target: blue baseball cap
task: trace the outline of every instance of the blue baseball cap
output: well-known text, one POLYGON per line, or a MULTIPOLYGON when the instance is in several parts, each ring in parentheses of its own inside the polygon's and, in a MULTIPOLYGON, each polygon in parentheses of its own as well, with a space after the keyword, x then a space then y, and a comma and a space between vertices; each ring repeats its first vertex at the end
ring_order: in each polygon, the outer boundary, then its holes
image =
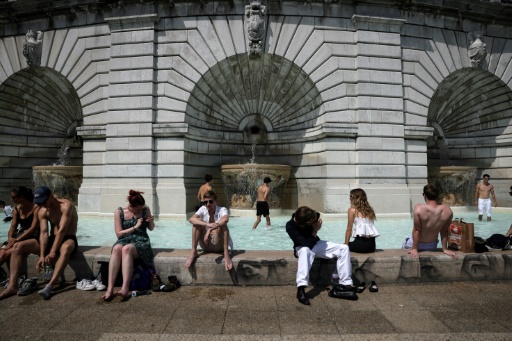
POLYGON ((34 198, 33 203, 36 204, 42 204, 47 201, 47 199, 51 196, 52 192, 51 191, 48 187, 44 186, 37 188, 34 193, 34 198))

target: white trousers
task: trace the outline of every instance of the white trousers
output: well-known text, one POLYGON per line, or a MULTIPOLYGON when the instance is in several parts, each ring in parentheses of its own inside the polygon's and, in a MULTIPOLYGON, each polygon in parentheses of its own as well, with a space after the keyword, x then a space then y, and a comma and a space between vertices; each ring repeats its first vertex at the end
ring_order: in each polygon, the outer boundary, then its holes
POLYGON ((309 273, 315 258, 322 258, 326 259, 337 258, 337 262, 336 267, 339 278, 339 283, 345 285, 352 285, 353 283, 351 276, 351 265, 350 254, 348 246, 344 244, 339 244, 320 240, 315 245, 311 251, 308 247, 296 247, 296 251, 298 256, 298 268, 296 277, 297 287, 302 286, 308 286, 309 280, 309 273))
POLYGON ((487 217, 491 217, 492 206, 492 202, 490 198, 484 199, 478 198, 478 207, 479 215, 487 214, 486 215, 487 217))

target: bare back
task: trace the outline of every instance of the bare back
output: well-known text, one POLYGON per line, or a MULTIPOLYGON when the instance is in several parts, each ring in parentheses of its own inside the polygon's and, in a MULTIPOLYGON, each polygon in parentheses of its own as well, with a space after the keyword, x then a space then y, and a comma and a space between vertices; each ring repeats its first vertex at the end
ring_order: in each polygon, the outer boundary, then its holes
POLYGON ((417 204, 414 209, 414 229, 420 232, 419 242, 423 242, 427 243, 436 241, 440 232, 444 229, 448 229, 453 217, 453 212, 447 205, 439 205, 417 204))
POLYGON ((209 183, 205 183, 205 184, 201 186, 198 192, 197 197, 199 201, 202 201, 205 193, 212 190, 212 186, 209 183))
POLYGON ((257 190, 257 201, 267 201, 269 193, 270 193, 270 189, 267 185, 263 184, 259 186, 257 190))

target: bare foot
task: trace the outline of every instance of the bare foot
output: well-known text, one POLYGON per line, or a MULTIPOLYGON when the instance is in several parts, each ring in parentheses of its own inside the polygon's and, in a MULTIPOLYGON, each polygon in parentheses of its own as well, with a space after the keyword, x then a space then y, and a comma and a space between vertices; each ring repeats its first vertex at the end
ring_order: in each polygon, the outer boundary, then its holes
POLYGON ((199 255, 198 254, 196 250, 194 253, 192 253, 186 261, 185 263, 185 267, 189 268, 195 260, 199 255))
POLYGON ((6 288, 5 291, 4 289, 0 295, 0 300, 16 295, 18 290, 14 288, 6 288))
POLYGON ((129 297, 130 296, 130 292, 128 291, 119 290, 119 291, 115 293, 116 296, 120 296, 124 299, 129 297))
POLYGON ((112 300, 114 296, 112 292, 113 291, 107 291, 102 297, 104 301, 108 301, 112 300))
POLYGON ((225 270, 227 271, 231 270, 233 266, 231 258, 228 256, 229 257, 225 257, 225 270))

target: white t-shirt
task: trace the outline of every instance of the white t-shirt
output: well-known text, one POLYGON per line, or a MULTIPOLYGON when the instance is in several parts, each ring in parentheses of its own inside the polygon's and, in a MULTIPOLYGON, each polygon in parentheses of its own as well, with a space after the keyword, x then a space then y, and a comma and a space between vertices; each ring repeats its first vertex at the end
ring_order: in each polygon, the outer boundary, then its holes
MULTIPOLYGON (((201 206, 197 212, 195 213, 200 216, 201 220, 204 222, 209 223, 210 219, 210 214, 209 216, 208 208, 205 206, 201 206)), ((214 222, 218 222, 223 216, 228 215, 228 210, 224 207, 217 206, 214 215, 214 219, 213 217, 214 222)))
POLYGON ((5 206, 4 208, 4 212, 7 217, 12 217, 12 215, 13 207, 11 206, 5 206))

